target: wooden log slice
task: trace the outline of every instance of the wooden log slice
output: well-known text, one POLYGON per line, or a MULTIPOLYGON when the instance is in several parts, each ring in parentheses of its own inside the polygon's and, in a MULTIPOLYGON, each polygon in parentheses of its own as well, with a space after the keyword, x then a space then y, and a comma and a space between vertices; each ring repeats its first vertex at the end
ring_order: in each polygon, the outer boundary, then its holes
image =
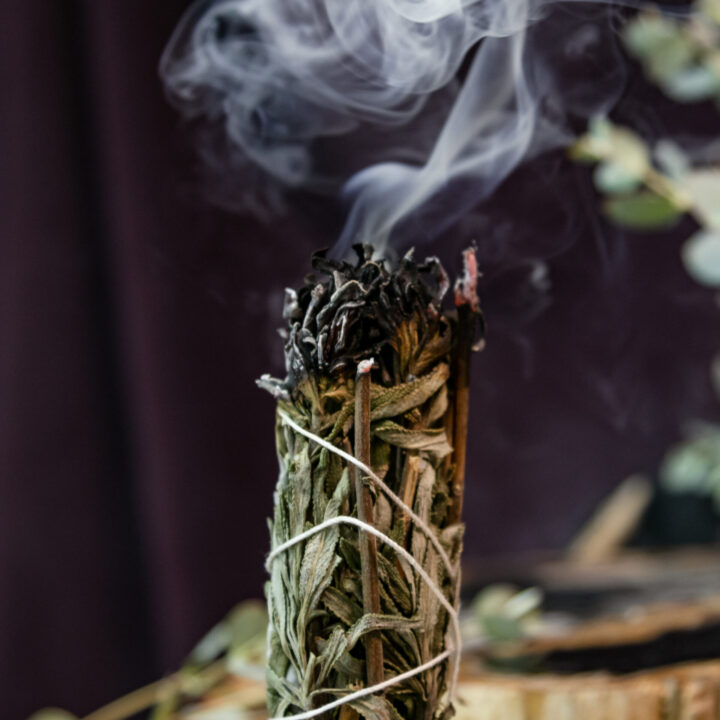
MULTIPOLYGON (((479 674, 465 667, 458 692, 457 720, 720 720, 720 660, 677 666, 620 677, 597 673, 568 676, 510 676, 498 674, 479 674)), ((186 720, 232 716, 244 720, 264 720, 267 716, 264 710, 264 686, 257 681, 228 680, 201 701, 184 709, 181 716, 186 720)))
MULTIPOLYGON (((519 586, 536 585, 546 590, 550 614, 563 614, 565 622, 499 651, 481 647, 465 651, 457 705, 457 720, 720 720, 720 556, 717 552, 681 551, 668 554, 631 553, 612 562, 590 566, 555 559, 533 564, 521 574, 515 565, 512 576, 498 572, 487 580, 515 580, 519 586), (520 666, 532 659, 536 671, 531 674, 488 672, 488 657, 520 666)), ((264 720, 263 684, 243 679, 229 679, 196 704, 182 708, 182 720, 213 720, 230 716, 237 720, 264 720)))

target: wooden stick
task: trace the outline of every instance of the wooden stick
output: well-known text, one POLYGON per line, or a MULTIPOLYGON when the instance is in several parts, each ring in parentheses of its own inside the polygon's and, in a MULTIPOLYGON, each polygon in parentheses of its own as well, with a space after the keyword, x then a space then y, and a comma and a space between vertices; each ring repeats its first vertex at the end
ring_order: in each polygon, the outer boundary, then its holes
POLYGON ((632 475, 622 482, 597 508, 591 519, 573 541, 568 550, 568 555, 571 560, 582 563, 596 563, 610 560, 617 555, 623 545, 630 537, 636 528, 652 499, 653 491, 652 485, 648 479, 640 475, 632 475))
MULTIPOLYGON (((356 457, 367 466, 371 466, 370 414, 371 386, 370 372, 375 362, 371 360, 359 363, 356 381, 355 400, 355 449, 356 457)), ((377 545, 375 536, 360 531, 360 550, 363 598, 363 608, 365 613, 379 614, 381 612, 377 558, 377 545)), ((372 686, 384 680, 382 636, 378 630, 365 635, 366 665, 367 683, 372 686)), ((372 497, 367 479, 351 466, 355 470, 354 474, 358 519, 373 526, 374 520, 374 510, 372 497)))
POLYGON ((453 458, 455 466, 455 472, 452 485, 451 506, 449 523, 461 522, 465 479, 469 404, 471 356, 477 320, 480 314, 477 296, 477 268, 474 250, 469 249, 463 252, 464 266, 464 274, 455 287, 455 299, 458 315, 452 373, 455 388, 454 397, 454 414, 452 423, 453 441, 453 458))

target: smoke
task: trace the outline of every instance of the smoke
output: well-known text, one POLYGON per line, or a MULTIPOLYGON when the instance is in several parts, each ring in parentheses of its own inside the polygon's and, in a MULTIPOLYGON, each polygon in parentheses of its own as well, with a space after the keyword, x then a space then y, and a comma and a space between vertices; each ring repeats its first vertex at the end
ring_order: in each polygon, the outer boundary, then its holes
POLYGON ((523 160, 569 141, 571 121, 609 109, 623 89, 623 69, 612 27, 614 9, 579 9, 579 2, 559 4, 548 0, 203 0, 192 5, 176 29, 161 59, 160 71, 170 98, 188 117, 209 119, 223 127, 235 165, 262 170, 262 176, 287 187, 322 192, 341 192, 350 210, 337 248, 342 251, 352 242, 371 242, 378 246, 435 236, 492 193, 523 160), (363 150, 360 165, 348 161, 349 174, 333 168, 332 157, 361 136, 374 138, 363 150), (329 142, 337 149, 320 153, 317 148, 329 142))

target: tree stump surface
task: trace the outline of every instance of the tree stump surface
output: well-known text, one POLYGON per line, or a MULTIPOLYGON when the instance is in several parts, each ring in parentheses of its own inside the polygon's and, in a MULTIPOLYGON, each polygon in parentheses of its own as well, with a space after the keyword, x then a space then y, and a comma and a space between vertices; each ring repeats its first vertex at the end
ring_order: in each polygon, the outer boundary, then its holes
MULTIPOLYGON (((704 663, 693 663, 618 677, 600 673, 565 676, 542 675, 532 676, 515 676, 496 674, 479 674, 465 668, 458 691, 457 720, 720 720, 720 661, 709 661, 704 663)), ((243 679, 228 680, 208 695, 199 703, 184 710, 181 716, 186 720, 200 720, 207 717, 224 717, 231 711, 235 711, 238 720, 265 720, 265 688, 262 682, 243 679)))
MULTIPOLYGON (((611 562, 588 564, 549 558, 525 566, 508 564, 504 570, 484 569, 484 579, 477 573, 468 573, 478 587, 488 582, 513 580, 520 586, 538 585, 546 592, 548 617, 563 615, 563 623, 548 622, 547 631, 524 640, 494 655, 512 663, 538 660, 533 673, 488 672, 488 648, 466 648, 456 706, 458 720, 720 720, 720 552, 701 550, 683 550, 666 553, 630 552, 611 562)), ((182 720, 196 720, 233 715, 238 720, 265 720, 263 682, 234 677, 222 683, 194 705, 183 708, 182 720)))

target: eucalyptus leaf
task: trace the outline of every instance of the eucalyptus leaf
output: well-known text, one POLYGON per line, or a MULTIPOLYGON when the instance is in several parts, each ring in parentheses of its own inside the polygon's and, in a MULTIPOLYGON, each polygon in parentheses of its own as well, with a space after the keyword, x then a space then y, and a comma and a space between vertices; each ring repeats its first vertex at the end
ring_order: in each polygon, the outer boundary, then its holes
POLYGON ((683 179, 683 187, 690 195, 694 213, 705 226, 720 231, 720 170, 713 168, 700 168, 687 173, 683 179))
POLYGON ((678 102, 697 102, 711 99, 720 100, 720 29, 718 22, 720 0, 698 0, 695 12, 684 18, 665 16, 655 8, 642 10, 623 28, 623 37, 627 48, 642 64, 647 75, 672 99, 678 102))
POLYGON ((611 126, 609 140, 610 146, 606 156, 609 162, 613 163, 618 169, 622 169, 627 176, 642 178, 650 167, 650 153, 646 142, 638 135, 629 129, 615 126, 611 126))
POLYGON ((720 512, 720 462, 710 469, 707 479, 707 487, 709 488, 716 512, 720 512))
POLYGON ((623 39, 628 49, 639 58, 643 59, 661 51, 666 44, 673 41, 678 33, 678 29, 675 23, 655 11, 638 14, 633 20, 626 24, 623 30, 623 39))
POLYGON ((542 604, 543 598, 543 593, 538 587, 530 587, 518 592, 507 601, 504 609, 507 616, 519 620, 538 610, 542 604))
POLYGON ((710 371, 712 385, 716 395, 719 400, 720 398, 720 353, 713 358, 711 366, 711 373, 710 371))
POLYGON ((691 446, 679 448, 668 455, 662 469, 662 479, 667 488, 674 491, 689 491, 696 492, 703 489, 704 482, 710 468, 709 460, 706 455, 691 446))
POLYGON ((710 496, 716 500, 720 495, 720 426, 704 424, 695 427, 688 434, 687 440, 677 445, 668 452, 661 466, 660 473, 661 482, 669 491, 691 493, 710 496))
POLYGON ((226 620, 223 621, 211 629, 201 641, 196 646, 188 658, 188 663, 201 665, 209 663, 230 647, 232 636, 232 631, 231 624, 226 620))
POLYGON ((695 56, 695 50, 692 42, 679 23, 663 16, 658 11, 649 11, 640 14, 624 27, 623 36, 627 49, 643 62, 646 71, 654 81, 664 83, 673 78, 691 66, 695 56))
POLYGON ((612 150, 612 135, 613 125, 603 116, 596 116, 590 119, 587 133, 572 145, 569 151, 570 158, 577 162, 595 162, 609 157, 612 150))
POLYGON ((720 90, 720 80, 710 67, 703 65, 698 65, 683 70, 667 78, 663 86, 666 93, 673 100, 686 103, 703 101, 714 97, 720 90))
POLYGON ((682 249, 682 258, 688 272, 697 282, 710 287, 720 287, 720 230, 700 230, 691 237, 684 245, 682 249))
POLYGON ((705 66, 714 74, 716 79, 719 84, 720 82, 720 46, 707 55, 704 61, 705 66))
POLYGON ((542 591, 534 587, 519 590, 511 585, 500 583, 485 587, 474 599, 472 607, 473 615, 487 641, 493 644, 500 644, 514 642, 525 636, 526 630, 539 616, 543 596, 542 591))
POLYGON ((720 0, 699 0, 697 7, 698 11, 712 22, 719 26, 720 26, 720 0))
POLYGON ((613 194, 620 194, 632 192, 638 188, 642 181, 642 177, 634 173, 628 171, 619 164, 612 162, 602 162, 597 166, 593 175, 594 185, 602 192, 613 194))
POLYGON ((647 62, 646 66, 648 73, 652 79, 665 85, 690 67, 694 59, 695 53, 691 40, 684 34, 678 32, 664 42, 646 58, 647 62))
POLYGON ((664 174, 676 180, 682 179, 686 174, 690 168, 690 160, 687 155, 677 143, 671 140, 663 139, 656 144, 654 150, 654 157, 658 165, 664 174))
POLYGON ((597 147, 593 140, 588 134, 579 139, 568 148, 568 157, 573 161, 577 163, 588 164, 593 164, 602 158, 602 154, 597 147))
POLYGON ((79 720, 76 716, 64 710, 57 708, 46 708, 34 713, 28 720, 79 720))
POLYGON ((627 228, 639 230, 648 230, 669 227, 676 223, 683 213, 672 201, 667 198, 648 191, 642 191, 631 195, 616 197, 609 200, 604 204, 605 212, 611 220, 627 228))
POLYGON ((522 638, 524 634, 520 624, 516 619, 502 616, 495 616, 489 615, 482 618, 482 626, 491 642, 513 642, 522 638))

